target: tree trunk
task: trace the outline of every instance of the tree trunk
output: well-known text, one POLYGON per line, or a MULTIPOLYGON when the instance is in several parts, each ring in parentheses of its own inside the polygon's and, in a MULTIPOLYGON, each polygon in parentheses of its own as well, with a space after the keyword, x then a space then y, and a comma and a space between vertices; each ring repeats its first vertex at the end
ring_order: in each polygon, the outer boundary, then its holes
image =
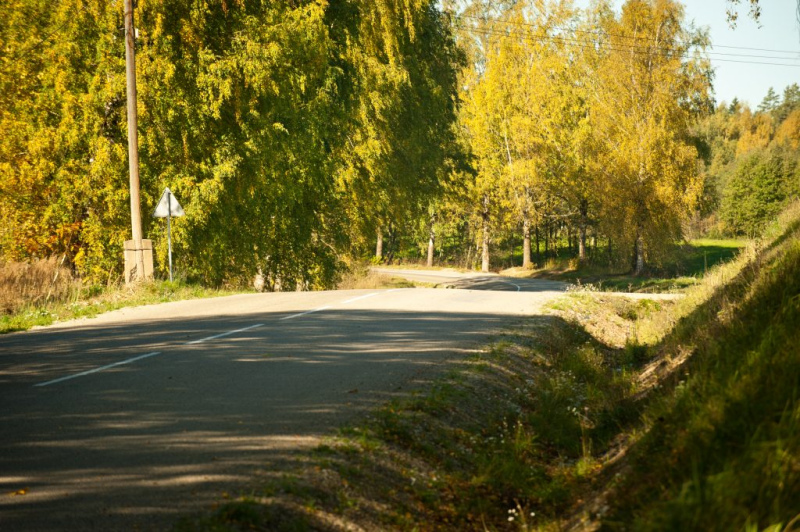
POLYGON ((467 248, 467 252, 466 256, 464 260, 463 267, 467 269, 472 269, 473 265, 473 261, 472 257, 473 257, 474 248, 471 244, 467 248))
POLYGON ((530 221, 526 215, 523 221, 523 262, 522 266, 525 270, 531 268, 531 238, 530 221))
POLYGON ((489 226, 487 217, 484 217, 483 224, 482 247, 482 262, 481 271, 485 273, 489 273, 489 226))
POLYGON ((377 241, 376 246, 375 257, 379 262, 382 260, 383 252, 383 235, 381 229, 378 229, 377 234, 377 241))
POLYGON ((550 258, 550 254, 551 230, 550 224, 549 223, 545 225, 544 232, 544 257, 545 261, 550 258))
POLYGON ((482 200, 482 258, 482 262, 481 271, 485 273, 489 273, 489 242, 490 238, 489 217, 489 198, 486 194, 482 200))
POLYGON ((427 259, 427 267, 433 267, 434 252, 435 246, 435 233, 432 221, 429 230, 429 237, 427 259))
POLYGON ((588 211, 588 200, 582 199, 580 203, 580 212, 579 231, 578 254, 580 262, 585 262, 586 258, 586 241, 587 233, 588 211))
POLYGON ((637 228, 637 236, 634 247, 635 251, 635 262, 634 275, 639 276, 644 272, 645 263, 644 256, 644 243, 641 228, 637 228))
POLYGON ((536 249, 537 265, 541 263, 540 246, 540 239, 539 228, 538 223, 535 227, 535 239, 536 249))
POLYGON ((396 248, 395 244, 397 235, 395 229, 390 222, 388 233, 389 238, 388 243, 388 251, 386 255, 386 264, 392 264, 396 248))

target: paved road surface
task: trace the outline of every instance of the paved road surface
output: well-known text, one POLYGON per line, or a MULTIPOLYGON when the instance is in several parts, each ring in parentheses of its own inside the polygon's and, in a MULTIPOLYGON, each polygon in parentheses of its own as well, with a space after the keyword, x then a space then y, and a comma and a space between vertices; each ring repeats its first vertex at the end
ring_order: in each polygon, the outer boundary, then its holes
MULTIPOLYGON (((551 293, 555 290, 560 291, 565 291, 569 285, 568 283, 543 279, 507 277, 492 273, 459 272, 455 270, 422 270, 381 267, 372 267, 373 271, 395 277, 403 278, 411 281, 431 284, 438 288, 453 288, 473 290, 480 290, 551 293)), ((672 300, 684 297, 684 293, 656 293, 611 291, 599 293, 605 296, 623 297, 633 299, 672 300)))
POLYGON ((513 320, 538 313, 543 303, 559 294, 560 285, 548 285, 555 290, 534 292, 424 289, 254 294, 119 310, 93 319, 0 337, 0 531, 113 530, 166 530, 179 515, 207 507, 225 491, 235 492, 272 471, 272 465, 298 459, 324 435, 397 394, 402 394, 485 343, 488 336, 513 320))
POLYGON ((465 273, 454 270, 421 270, 377 267, 373 267, 373 271, 418 282, 429 283, 442 288, 452 288, 482 290, 523 292, 551 292, 555 290, 563 291, 567 287, 566 283, 541 279, 518 278, 501 276, 493 273, 479 273, 471 272, 465 273))

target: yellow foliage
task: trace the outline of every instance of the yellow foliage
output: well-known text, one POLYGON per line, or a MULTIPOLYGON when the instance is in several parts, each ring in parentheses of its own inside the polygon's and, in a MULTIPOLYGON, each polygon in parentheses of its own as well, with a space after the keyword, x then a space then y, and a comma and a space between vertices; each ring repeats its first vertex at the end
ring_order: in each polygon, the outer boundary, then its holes
POLYGON ((744 108, 739 120, 739 126, 740 136, 737 143, 736 152, 737 157, 744 155, 754 150, 763 149, 767 147, 772 137, 774 127, 771 115, 764 113, 757 113, 753 115, 748 108, 744 108))
POLYGON ((777 129, 775 133, 775 141, 777 144, 789 146, 794 151, 800 149, 800 108, 790 113, 777 129))

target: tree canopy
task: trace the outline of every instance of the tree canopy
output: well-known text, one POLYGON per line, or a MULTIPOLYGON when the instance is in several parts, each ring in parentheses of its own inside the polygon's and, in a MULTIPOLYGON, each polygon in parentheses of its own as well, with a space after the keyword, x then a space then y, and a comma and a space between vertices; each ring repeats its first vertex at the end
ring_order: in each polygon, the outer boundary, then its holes
MULTIPOLYGON (((179 275, 212 284, 247 284, 259 273, 270 290, 331 287, 347 263, 370 256, 376 240, 387 257, 449 260, 468 267, 530 266, 562 257, 638 272, 661 265, 677 243, 700 227, 719 234, 750 234, 800 189, 796 161, 800 140, 800 89, 796 84, 768 94, 754 112, 739 102, 714 104, 707 35, 685 23, 682 5, 675 0, 627 0, 618 13, 608 0, 578 10, 569 0, 492 1, 488 0, 280 0, 140 0, 136 9, 141 191, 146 235, 156 241, 157 267, 166 268, 165 223, 147 217, 165 186, 175 193, 187 212, 172 227, 179 275)), ((115 282, 122 273, 122 245, 129 232, 122 2, 68 0, 54 5, 38 0, 10 0, 0 5, 0 240, 0 258, 18 260, 59 255, 89 282, 115 282)))
MULTIPOLYGON (((340 262, 376 220, 416 207, 437 188, 452 157, 458 56, 446 19, 433 3, 419 0, 273 2, 210 0, 189 3, 172 0, 141 0, 136 10, 142 200, 144 212, 151 208, 165 186, 169 186, 185 205, 187 217, 176 221, 174 236, 185 274, 213 283, 239 282, 259 271, 284 286, 326 286, 332 282, 340 262)), ((16 0, 0 5, 0 41, 5 49, 0 62, 0 173, 0 214, 5 220, 0 241, 3 256, 14 259, 64 253, 83 275, 101 281, 119 276, 122 243, 128 233, 124 56, 121 3, 95 0, 68 0, 55 6, 36 0, 16 0)), ((161 244, 164 227, 145 218, 145 232, 161 244)))

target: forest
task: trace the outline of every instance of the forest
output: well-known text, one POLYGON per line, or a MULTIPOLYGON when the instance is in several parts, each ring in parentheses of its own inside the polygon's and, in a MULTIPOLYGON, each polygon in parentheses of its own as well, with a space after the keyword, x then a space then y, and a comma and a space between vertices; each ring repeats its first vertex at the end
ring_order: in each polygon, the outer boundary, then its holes
MULTIPOLYGON (((135 10, 142 211, 145 236, 156 243, 156 269, 163 276, 167 266, 166 223, 149 216, 165 187, 171 188, 187 215, 173 221, 172 236, 178 276, 212 286, 247 286, 260 273, 271 290, 329 288, 351 266, 363 261, 414 262, 490 270, 516 266, 533 269, 556 259, 640 275, 661 267, 686 239, 701 236, 754 235, 800 191, 800 86, 772 89, 754 111, 738 102, 715 102, 708 35, 687 23, 679 1, 628 0, 619 13, 605 0, 579 10, 570 1, 290 0, 139 0, 135 10)), ((122 279, 123 241, 130 238, 123 7, 121 1, 85 0, 8 0, 0 10, 0 261, 27 261, 55 256, 89 284, 114 284, 122 279)))

